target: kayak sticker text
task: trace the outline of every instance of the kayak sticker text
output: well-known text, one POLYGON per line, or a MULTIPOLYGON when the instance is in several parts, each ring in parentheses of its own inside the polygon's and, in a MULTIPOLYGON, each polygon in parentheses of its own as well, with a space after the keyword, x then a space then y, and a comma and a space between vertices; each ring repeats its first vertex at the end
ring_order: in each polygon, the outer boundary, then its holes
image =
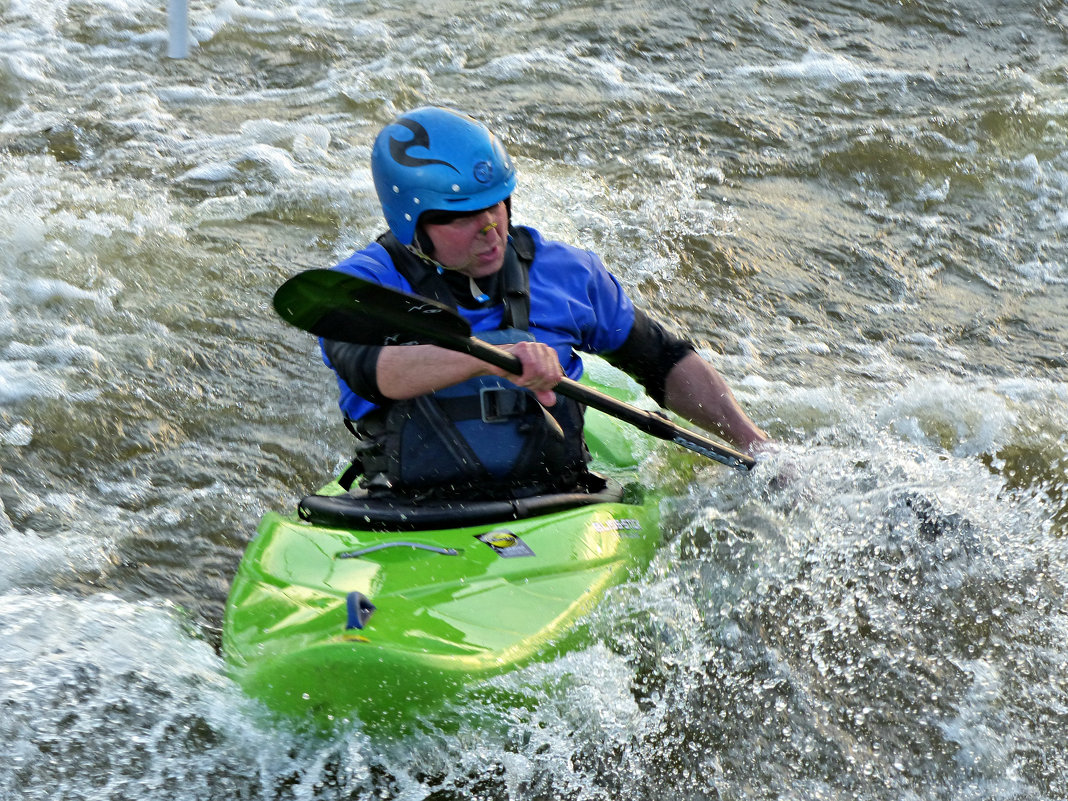
POLYGON ((629 519, 611 519, 603 521, 596 521, 592 523, 593 529, 598 532, 602 532, 615 531, 619 532, 640 531, 642 527, 640 520, 627 518, 629 519))
POLYGON ((476 536, 477 539, 490 547, 500 556, 505 558, 534 556, 532 549, 521 539, 510 531, 501 529, 492 531, 476 536))

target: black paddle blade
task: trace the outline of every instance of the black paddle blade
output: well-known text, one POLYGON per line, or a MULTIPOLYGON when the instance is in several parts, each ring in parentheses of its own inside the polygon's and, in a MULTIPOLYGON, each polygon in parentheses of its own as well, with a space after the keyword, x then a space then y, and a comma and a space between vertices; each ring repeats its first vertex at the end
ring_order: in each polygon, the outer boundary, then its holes
POLYGON ((466 340, 472 335, 469 323, 454 310, 437 302, 374 283, 336 270, 312 269, 297 274, 284 283, 275 293, 273 303, 276 312, 287 322, 307 332, 330 339, 364 345, 402 344, 417 342, 435 342, 457 338, 466 340))

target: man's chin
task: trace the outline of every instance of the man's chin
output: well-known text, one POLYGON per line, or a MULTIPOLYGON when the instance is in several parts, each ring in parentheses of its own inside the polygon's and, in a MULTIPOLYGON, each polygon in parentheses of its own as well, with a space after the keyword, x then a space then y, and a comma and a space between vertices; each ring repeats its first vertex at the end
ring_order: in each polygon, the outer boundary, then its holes
POLYGON ((488 262, 481 262, 477 261, 466 273, 475 278, 481 278, 489 276, 499 271, 503 265, 503 258, 498 258, 488 262))

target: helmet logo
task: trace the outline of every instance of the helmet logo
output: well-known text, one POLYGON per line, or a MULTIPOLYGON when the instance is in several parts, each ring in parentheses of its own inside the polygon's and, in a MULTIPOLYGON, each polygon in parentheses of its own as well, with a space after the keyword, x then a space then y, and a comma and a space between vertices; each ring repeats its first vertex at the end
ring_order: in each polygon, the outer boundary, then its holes
POLYGON ((459 174, 459 169, 444 160, 420 158, 409 155, 408 151, 414 147, 422 147, 429 150, 430 142, 429 133, 422 125, 412 119, 402 118, 395 122, 413 132, 413 138, 407 141, 402 141, 392 137, 389 144, 390 154, 397 163, 409 167, 417 167, 438 164, 448 167, 459 174))
POLYGON ((479 183, 487 184, 491 182, 493 178, 493 165, 487 161, 481 161, 476 163, 473 169, 474 176, 479 183))

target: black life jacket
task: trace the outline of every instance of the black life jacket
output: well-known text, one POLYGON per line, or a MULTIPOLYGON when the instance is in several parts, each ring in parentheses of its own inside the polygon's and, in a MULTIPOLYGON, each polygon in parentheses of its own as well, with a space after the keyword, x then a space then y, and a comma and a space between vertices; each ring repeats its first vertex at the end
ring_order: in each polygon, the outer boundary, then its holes
MULTIPOLYGON (((363 469, 362 487, 372 493, 425 498, 452 497, 486 498, 515 497, 573 489, 584 477, 589 456, 582 437, 583 409, 579 403, 559 395, 552 409, 542 407, 531 392, 494 375, 468 380, 421 397, 389 403, 354 423, 359 440, 356 456, 363 469), (548 419, 550 415, 563 432, 563 438, 548 419)), ((479 332, 479 337, 496 345, 534 339, 529 333, 529 265, 533 258, 533 241, 523 229, 510 229, 511 236, 500 276, 504 312, 501 330, 479 332)), ((417 257, 388 233, 377 240, 387 249, 396 267, 419 294, 456 308, 455 297, 434 265, 417 257)))

